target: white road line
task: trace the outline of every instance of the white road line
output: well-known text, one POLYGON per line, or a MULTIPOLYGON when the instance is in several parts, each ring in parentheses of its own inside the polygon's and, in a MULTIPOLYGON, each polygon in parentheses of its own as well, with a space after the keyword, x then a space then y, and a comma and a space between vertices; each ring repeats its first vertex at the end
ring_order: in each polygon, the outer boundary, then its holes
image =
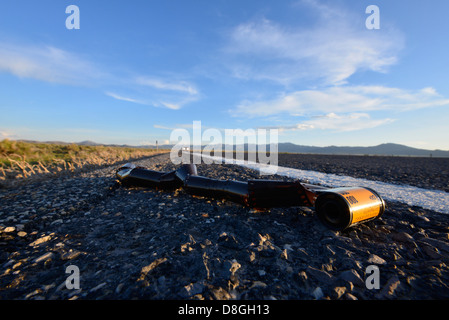
POLYGON ((217 157, 213 157, 194 153, 195 156, 200 156, 214 160, 215 163, 221 163, 234 164, 249 168, 267 173, 275 174, 304 181, 313 184, 319 184, 331 187, 344 187, 342 186, 354 187, 358 186, 371 188, 380 194, 386 200, 396 201, 404 203, 411 206, 417 206, 442 213, 449 214, 449 193, 439 190, 432 190, 406 185, 401 185, 339 175, 333 174, 328 174, 315 171, 297 169, 285 167, 259 164, 254 162, 217 157))

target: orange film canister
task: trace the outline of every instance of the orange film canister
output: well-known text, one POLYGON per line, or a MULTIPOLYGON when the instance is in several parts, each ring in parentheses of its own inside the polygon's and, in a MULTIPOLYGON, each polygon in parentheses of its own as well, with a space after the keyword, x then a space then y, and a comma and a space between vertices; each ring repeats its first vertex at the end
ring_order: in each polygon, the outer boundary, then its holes
POLYGON ((340 231, 360 223, 365 222, 379 218, 385 212, 385 202, 375 191, 369 188, 359 188, 346 187, 324 190, 320 192, 315 202, 315 208, 319 219, 327 226, 332 229, 340 231))

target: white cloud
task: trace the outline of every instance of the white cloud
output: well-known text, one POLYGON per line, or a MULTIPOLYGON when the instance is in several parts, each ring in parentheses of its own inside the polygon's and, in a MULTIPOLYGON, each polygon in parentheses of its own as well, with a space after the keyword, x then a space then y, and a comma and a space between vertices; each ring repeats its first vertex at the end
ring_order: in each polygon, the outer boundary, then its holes
POLYGON ((5 130, 0 130, 0 138, 1 140, 6 139, 13 139, 17 137, 17 135, 9 131, 5 130))
POLYGON ((117 100, 119 100, 129 102, 140 104, 146 104, 143 102, 132 98, 121 96, 120 95, 110 92, 105 92, 105 94, 117 100))
POLYGON ((162 105, 169 109, 176 110, 180 109, 181 107, 181 105, 172 103, 162 102, 161 103, 162 105))
POLYGON ((186 81, 171 81, 173 80, 144 76, 140 76, 135 79, 135 83, 140 86, 148 87, 156 91, 152 92, 153 100, 152 104, 155 106, 160 106, 174 110, 179 110, 185 105, 199 99, 199 92, 194 85, 186 81))
POLYGON ((301 131, 317 129, 322 130, 329 130, 339 132, 355 131, 377 127, 382 125, 394 122, 396 120, 390 118, 382 119, 372 119, 370 115, 366 113, 351 113, 343 114, 329 113, 324 115, 312 117, 311 119, 292 125, 280 126, 264 127, 267 129, 277 129, 281 132, 286 131, 301 131))
POLYGON ((317 11, 320 17, 319 24, 314 24, 309 27, 296 27, 286 26, 264 18, 238 25, 231 31, 229 44, 225 51, 236 59, 232 60, 231 67, 236 77, 252 79, 267 79, 284 84, 288 84, 299 79, 313 80, 317 79, 328 85, 338 85, 346 83, 349 77, 360 70, 369 70, 377 72, 386 72, 390 66, 397 62, 397 53, 403 48, 403 35, 393 30, 382 30, 382 32, 370 32, 365 28, 354 23, 352 15, 337 8, 330 8, 324 5, 309 1, 308 5, 317 11))
POLYGON ((371 119, 370 115, 366 113, 358 113, 340 114, 330 113, 323 116, 317 117, 299 124, 299 126, 307 126, 312 129, 317 129, 337 131, 354 131, 371 128, 394 122, 394 120, 389 118, 383 119, 371 119))
POLYGON ((105 73, 100 70, 87 60, 69 52, 52 46, 40 46, 20 45, 0 42, 0 71, 7 72, 21 78, 30 78, 48 82, 68 84, 82 84, 91 83, 95 80, 105 76, 105 73))
POLYGON ((438 94, 434 88, 426 88, 419 90, 408 90, 379 86, 335 86, 317 90, 303 90, 281 95, 274 99, 262 101, 243 101, 232 113, 238 116, 247 116, 254 117, 267 116, 285 113, 291 115, 310 115, 336 113, 365 112, 383 110, 391 110, 399 112, 416 109, 446 105, 449 105, 449 99, 445 98, 438 94))
POLYGON ((52 83, 80 86, 92 86, 103 88, 105 94, 117 100, 177 110, 181 108, 186 104, 199 99, 199 92, 193 84, 181 80, 173 81, 166 79, 147 76, 128 77, 108 72, 104 68, 84 57, 52 46, 38 46, 13 44, 0 41, 0 72, 6 72, 21 78, 29 78, 52 83), (122 95, 115 93, 115 90, 128 93, 122 95), (136 95, 140 98, 132 98, 136 95), (148 90, 149 86, 153 90, 148 90))
POLYGON ((165 97, 160 97, 158 98, 152 97, 148 101, 144 100, 134 99, 136 98, 126 97, 106 90, 105 94, 117 100, 128 102, 145 105, 156 107, 162 107, 167 108, 173 110, 177 110, 181 109, 184 105, 193 100, 194 99, 183 98, 185 99, 180 99, 179 98, 177 102, 171 102, 161 101, 165 97))
POLYGON ((165 80, 155 78, 143 77, 136 77, 136 83, 140 85, 152 87, 158 89, 164 90, 177 91, 187 93, 191 95, 195 95, 198 94, 197 89, 191 84, 185 81, 175 82, 169 82, 165 80))

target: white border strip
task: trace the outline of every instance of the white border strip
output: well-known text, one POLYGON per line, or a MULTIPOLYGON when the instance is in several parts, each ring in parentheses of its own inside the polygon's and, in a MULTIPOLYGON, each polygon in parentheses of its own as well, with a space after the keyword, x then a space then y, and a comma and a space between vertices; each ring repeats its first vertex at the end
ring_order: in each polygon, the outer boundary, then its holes
POLYGON ((389 200, 401 202, 411 206, 417 206, 449 215, 449 193, 439 190, 432 190, 406 185, 400 185, 345 176, 333 174, 328 174, 315 171, 296 169, 278 166, 259 164, 254 162, 203 155, 197 153, 193 153, 194 156, 200 156, 211 159, 216 163, 234 164, 259 171, 265 174, 275 174, 304 181, 313 184, 318 184, 330 187, 341 187, 345 186, 352 187, 357 187, 361 186, 371 188, 380 194, 385 200, 389 200))

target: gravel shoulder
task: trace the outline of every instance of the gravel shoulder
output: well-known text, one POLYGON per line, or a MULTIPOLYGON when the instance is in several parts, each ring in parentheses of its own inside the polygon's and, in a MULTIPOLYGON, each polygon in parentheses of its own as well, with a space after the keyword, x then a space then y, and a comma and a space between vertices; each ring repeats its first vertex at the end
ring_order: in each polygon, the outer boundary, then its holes
MULTIPOLYGON (((117 165, 0 190, 0 299, 36 300, 41 299, 65 300, 70 299, 204 299, 208 300, 249 299, 303 300, 324 299, 340 300, 429 299, 449 299, 449 220, 447 215, 399 203, 388 203, 388 208, 380 219, 340 232, 334 232, 321 225, 313 210, 306 208, 279 208, 258 212, 227 201, 190 196, 182 190, 168 191, 138 188, 124 188, 116 185, 114 176, 117 165), (70 274, 65 271, 72 264, 80 270, 80 288, 68 289, 65 283, 70 274), (369 276, 366 268, 371 265, 378 266, 380 284, 379 289, 367 289, 366 282, 369 276)), ((413 184, 447 191, 447 166, 436 161, 434 166, 422 164, 415 158, 400 158, 360 157, 280 155, 279 165, 399 183, 413 184)), ((261 178, 256 171, 232 165, 208 165, 200 164, 197 173, 211 178, 244 180, 261 178)), ((170 171, 176 168, 167 154, 133 162, 153 170, 170 171)), ((286 179, 271 175, 269 179, 286 179)))

